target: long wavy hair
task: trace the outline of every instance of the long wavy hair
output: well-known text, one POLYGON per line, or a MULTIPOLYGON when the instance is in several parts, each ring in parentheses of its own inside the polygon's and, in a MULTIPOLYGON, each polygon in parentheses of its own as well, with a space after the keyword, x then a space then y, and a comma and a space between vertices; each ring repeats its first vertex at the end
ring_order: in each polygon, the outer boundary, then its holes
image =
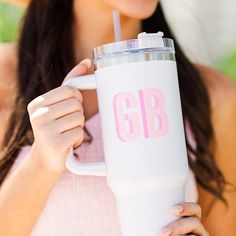
MULTIPOLYGON (((73 0, 32 0, 25 15, 18 45, 18 95, 15 102, 15 107, 10 119, 7 131, 2 146, 0 162, 0 185, 14 163, 21 148, 25 145, 31 145, 33 142, 33 137, 32 130, 27 111, 27 104, 38 96, 61 85, 65 76, 76 64, 73 45, 72 28, 74 19, 73 12, 73 0)), ((214 135, 211 120, 211 113, 210 102, 207 90, 200 75, 195 67, 187 58, 179 46, 166 21, 161 5, 159 5, 152 16, 142 22, 142 30, 148 32, 163 31, 166 37, 171 38, 175 40, 177 66, 183 114, 185 120, 190 124, 196 143, 196 147, 192 147, 186 135, 186 142, 188 151, 189 165, 194 172, 198 183, 205 189, 215 196, 215 198, 224 201, 223 193, 225 188, 226 182, 222 174, 216 164, 214 157, 214 135), (196 156, 195 160, 190 156, 196 156)))

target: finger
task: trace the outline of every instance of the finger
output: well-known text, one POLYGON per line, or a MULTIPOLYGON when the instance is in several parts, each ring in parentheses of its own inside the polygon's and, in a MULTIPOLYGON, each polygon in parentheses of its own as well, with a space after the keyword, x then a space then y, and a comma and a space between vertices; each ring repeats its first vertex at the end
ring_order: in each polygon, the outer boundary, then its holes
POLYGON ((83 107, 80 101, 76 98, 70 98, 68 99, 63 101, 59 103, 57 103, 47 107, 49 111, 49 115, 51 120, 54 120, 59 119, 65 116, 75 112, 78 111, 83 112, 83 107))
POLYGON ((183 235, 191 233, 194 234, 201 236, 206 236, 207 234, 207 232, 206 231, 197 217, 185 217, 187 218, 182 218, 175 221, 171 223, 165 228, 162 231, 160 235, 166 236, 169 235, 183 235), (169 234, 165 233, 168 232, 169 234))
POLYGON ((201 219, 201 208, 198 204, 189 202, 183 202, 185 203, 181 203, 177 205, 172 208, 172 211, 176 214, 183 217, 184 216, 195 216, 199 219, 201 219))
MULTIPOLYGON (((74 88, 70 88, 66 86, 62 86, 60 87, 52 90, 38 97, 28 104, 28 109, 29 113, 31 113, 35 111, 39 106, 47 106, 67 99, 71 97, 78 97, 82 102, 82 95, 78 89, 74 88)), ((89 68, 90 68, 92 64, 90 59, 85 59, 80 63, 76 66, 69 72, 64 80, 65 81, 71 78, 76 76, 83 75, 89 72, 89 68)))
POLYGON ((90 66, 91 68, 92 63, 90 59, 85 59, 82 61, 69 72, 65 78, 63 82, 63 83, 67 80, 76 76, 84 75, 89 72, 90 66))
POLYGON ((81 103, 83 99, 83 97, 81 93, 78 89, 71 87, 66 86, 62 86, 57 88, 56 88, 38 97, 28 104, 28 110, 31 115, 36 109, 37 109, 40 107, 44 107, 52 105, 56 103, 58 103, 73 97, 78 99, 81 103))
POLYGON ((61 135, 62 142, 67 146, 69 147, 73 147, 75 148, 82 144, 82 143, 84 139, 84 132, 83 128, 79 127, 77 127, 75 128, 65 132, 62 134, 61 135))
POLYGON ((79 127, 84 127, 85 118, 82 112, 76 112, 69 114, 59 119, 54 122, 55 130, 57 130, 57 132, 62 134, 63 133, 74 128, 79 127))

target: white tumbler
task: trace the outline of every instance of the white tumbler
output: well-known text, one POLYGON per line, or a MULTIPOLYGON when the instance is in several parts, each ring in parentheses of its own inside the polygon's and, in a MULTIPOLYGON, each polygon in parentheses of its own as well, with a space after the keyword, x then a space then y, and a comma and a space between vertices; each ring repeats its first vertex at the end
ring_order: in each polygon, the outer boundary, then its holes
POLYGON ((183 122, 173 40, 164 38, 162 32, 152 34, 140 33, 137 39, 107 44, 94 49, 95 74, 73 78, 64 84, 81 89, 97 89, 98 100, 102 134, 105 163, 81 163, 71 154, 66 163, 67 168, 75 174, 88 175, 107 176, 107 184, 115 195, 123 236, 157 236, 161 228, 177 218, 170 208, 180 202, 184 202, 184 187, 188 174, 188 165, 183 122))

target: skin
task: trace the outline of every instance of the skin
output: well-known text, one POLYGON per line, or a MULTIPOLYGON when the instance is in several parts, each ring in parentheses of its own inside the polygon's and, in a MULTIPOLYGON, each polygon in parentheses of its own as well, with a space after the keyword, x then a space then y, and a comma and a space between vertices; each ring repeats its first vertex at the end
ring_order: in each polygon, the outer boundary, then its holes
MULTIPOLYGON (((65 169, 64 163, 71 146, 79 146, 83 139, 83 128, 85 120, 97 113, 98 109, 96 91, 80 91, 67 87, 59 87, 33 100, 28 106, 28 110, 35 138, 31 153, 13 174, 8 177, 1 188, 0 195, 0 231, 4 235, 28 235, 34 226, 57 179, 65 169), (11 224, 14 218, 18 224, 11 224), (24 201, 21 200, 24 195, 24 201)), ((132 1, 124 0, 119 1, 111 0, 89 1, 75 0, 74 5, 75 22, 73 26, 74 32, 74 47, 76 52, 80 52, 77 56, 78 62, 85 58, 90 58, 91 49, 96 46, 114 40, 111 18, 111 10, 115 7, 121 11, 122 32, 124 39, 135 38, 140 31, 140 20, 150 16, 153 12, 158 2, 145 0, 132 1), (94 17, 88 20, 88 15, 93 15, 94 17)), ((236 127, 236 89, 234 84, 222 74, 211 69, 196 65, 197 68, 202 75, 210 95, 212 112, 212 120, 216 138, 216 144, 215 158, 222 172, 231 183, 236 185, 236 161, 234 157, 236 150, 236 132, 232 132, 236 127)), ((222 203, 217 202, 210 213, 206 214, 207 208, 212 199, 211 195, 199 187, 199 205, 194 203, 181 203, 177 206, 173 206, 173 211, 180 216, 179 220, 171 223, 164 228, 161 235, 175 235, 191 233, 191 234, 205 236, 209 235, 219 236, 223 235, 232 236, 236 235, 236 228, 234 222, 236 215, 236 193, 224 193, 230 207, 226 210, 222 203)), ((13 94, 16 88, 15 83, 17 79, 16 70, 16 49, 14 45, 0 46, 0 81, 11 80, 13 85, 9 90, 9 94, 13 94)), ((90 60, 84 60, 81 64, 72 70, 66 79, 92 72, 90 60)), ((13 100, 7 100, 5 96, 1 95, 1 113, 6 122, 9 116, 13 100)))

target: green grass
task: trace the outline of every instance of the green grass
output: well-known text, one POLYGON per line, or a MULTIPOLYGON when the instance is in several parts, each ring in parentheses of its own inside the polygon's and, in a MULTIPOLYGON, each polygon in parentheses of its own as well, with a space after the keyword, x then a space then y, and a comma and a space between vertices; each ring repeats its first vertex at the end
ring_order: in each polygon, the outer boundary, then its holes
POLYGON ((14 42, 17 38, 19 25, 20 19, 21 18, 23 13, 23 9, 17 6, 11 4, 7 4, 3 2, 0 0, 0 42, 14 42))

